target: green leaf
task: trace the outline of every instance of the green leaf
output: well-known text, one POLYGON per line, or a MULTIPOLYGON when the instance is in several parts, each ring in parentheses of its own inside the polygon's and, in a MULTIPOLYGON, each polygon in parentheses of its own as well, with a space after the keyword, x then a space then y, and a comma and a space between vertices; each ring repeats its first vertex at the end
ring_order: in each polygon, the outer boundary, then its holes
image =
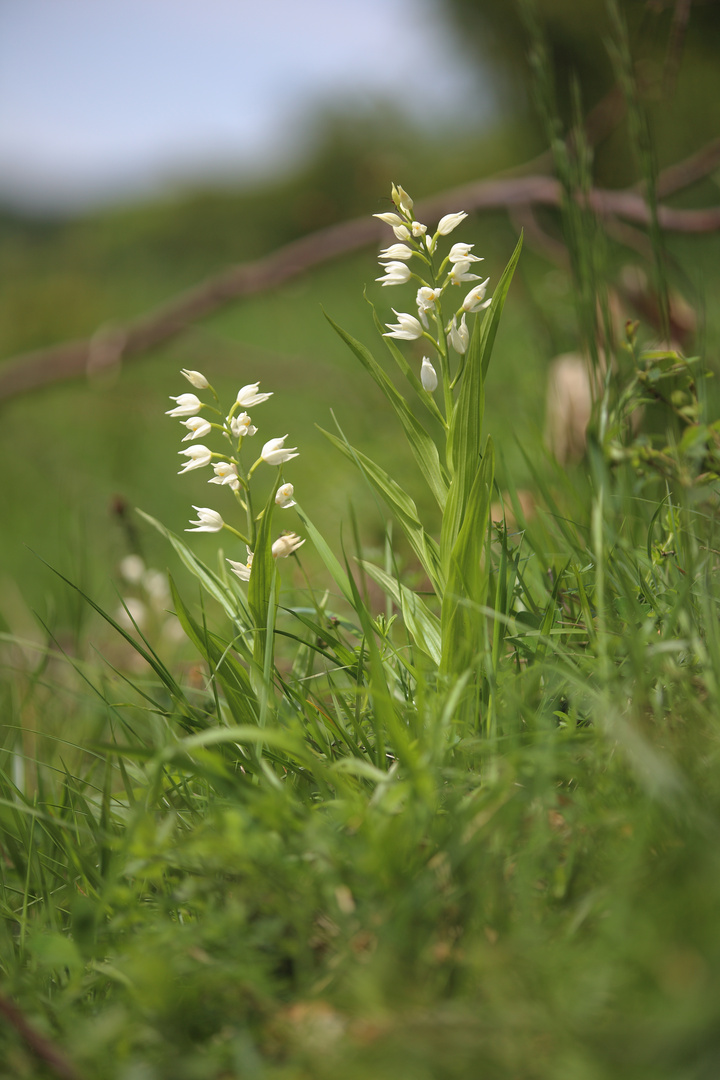
POLYGON ((337 325, 330 317, 325 315, 331 325, 356 356, 383 392, 395 411, 402 425, 414 456, 441 510, 444 509, 447 496, 447 486, 443 479, 437 447, 431 437, 412 412, 407 402, 366 347, 337 325))
POLYGON ((188 637, 208 663, 213 677, 222 688, 228 706, 235 720, 244 723, 258 723, 257 701, 248 673, 229 649, 228 645, 196 622, 184 604, 173 581, 170 577, 170 586, 176 614, 188 637))
POLYGON ((401 350, 391 338, 384 336, 384 325, 377 315, 374 305, 368 300, 373 312, 373 320, 378 332, 382 336, 386 347, 397 364, 400 370, 414 388, 422 403, 445 429, 447 426, 445 419, 437 405, 433 396, 425 391, 419 378, 413 371, 401 350))
POLYGON ((275 506, 275 498, 280 482, 280 471, 269 496, 259 523, 248 588, 248 602, 255 630, 253 653, 254 660, 262 670, 266 664, 266 650, 270 600, 277 569, 272 552, 272 519, 275 506))
POLYGON ((484 618, 479 609, 486 604, 488 576, 487 567, 483 560, 486 533, 494 480, 494 454, 492 440, 488 437, 480 469, 477 471, 467 504, 463 522, 450 556, 447 586, 443 599, 441 615, 442 641, 441 672, 459 674, 470 665, 479 652, 483 638, 484 618))
POLYGON ((373 564, 363 560, 362 565, 369 576, 379 584, 401 610, 404 623, 416 644, 437 664, 441 661, 441 624, 437 616, 433 614, 421 598, 412 590, 373 564))
POLYGON ((168 529, 161 523, 143 511, 138 509, 137 513, 169 541, 185 566, 201 584, 207 593, 221 605, 229 617, 247 628, 252 627, 252 619, 244 598, 239 591, 228 587, 226 583, 197 557, 184 540, 168 529))
POLYGON ((362 471, 372 485, 376 489, 398 520, 410 544, 422 565, 438 595, 442 594, 442 575, 439 552, 436 542, 425 531, 419 520, 416 506, 412 498, 379 466, 359 451, 352 447, 347 440, 340 439, 319 427, 328 440, 362 471))
POLYGON ((342 594, 349 604, 353 605, 353 596, 348 577, 322 535, 309 519, 303 509, 298 505, 296 510, 312 542, 326 567, 342 594))
POLYGON ((441 532, 441 549, 444 567, 447 572, 447 562, 465 517, 470 492, 476 478, 481 449, 483 415, 484 411, 484 382, 504 304, 522 247, 522 234, 514 252, 497 286, 491 303, 481 324, 476 323, 469 346, 459 394, 452 413, 448 441, 448 461, 452 476, 441 532))

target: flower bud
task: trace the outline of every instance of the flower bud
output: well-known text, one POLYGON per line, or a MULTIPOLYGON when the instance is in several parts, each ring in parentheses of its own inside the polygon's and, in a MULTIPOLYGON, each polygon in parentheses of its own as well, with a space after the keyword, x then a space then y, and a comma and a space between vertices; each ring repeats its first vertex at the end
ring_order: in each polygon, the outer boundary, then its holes
POLYGON ((197 389, 204 389, 208 388, 209 384, 205 376, 200 372, 183 368, 180 373, 197 389))
POLYGON ((468 215, 464 212, 459 212, 446 215, 441 218, 437 227, 437 234, 445 236, 452 232, 468 215))
POLYGON ((437 388, 438 382, 437 373, 427 357, 423 357, 421 368, 421 382, 423 387, 427 392, 431 393, 437 388))

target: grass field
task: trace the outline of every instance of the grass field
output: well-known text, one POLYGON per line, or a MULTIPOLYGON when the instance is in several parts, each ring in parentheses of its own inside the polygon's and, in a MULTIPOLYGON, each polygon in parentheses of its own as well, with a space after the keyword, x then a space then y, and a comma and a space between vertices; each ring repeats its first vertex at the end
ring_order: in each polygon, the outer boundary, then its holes
MULTIPOLYGON (((486 379, 478 330, 455 399, 468 424, 433 428, 448 502, 440 510, 418 468, 390 402, 327 323, 321 309, 368 346, 409 396, 373 325, 363 286, 387 318, 401 291, 379 289, 375 252, 356 256, 221 313, 178 342, 101 379, 55 387, 3 405, 2 704, 0 787, 0 1076, 173 1080, 335 1077, 440 1080, 480 1076, 535 1080, 711 1080, 719 1067, 720 861, 718 562, 716 397, 712 379, 720 336, 716 304, 717 239, 670 241, 673 281, 709 298, 698 339, 699 368, 662 358, 626 360, 606 399, 609 418, 580 465, 558 469, 541 449, 548 359, 579 343, 571 280, 526 247, 507 295, 486 379), (279 597, 268 535, 260 523, 250 584, 229 580, 216 536, 184 535, 192 505, 222 505, 199 472, 177 477, 180 425, 163 413, 186 387, 180 368, 201 369, 225 398, 256 379, 275 396, 262 406, 263 436, 288 434, 301 455, 288 466, 303 516, 289 519, 309 539, 300 552, 312 589, 293 558, 283 564, 279 597), (123 592, 117 565, 132 545, 178 584, 145 632, 110 625, 123 592), (347 440, 415 499, 419 525, 391 513, 367 467, 365 478, 314 426, 332 429, 331 408, 347 440), (533 519, 487 529, 493 459, 500 488, 530 488, 539 508, 533 519), (616 409, 618 397, 639 371, 634 400, 668 388, 666 405, 647 400, 643 443, 616 409), (130 532, 110 510, 119 496, 183 538, 174 545, 130 510, 130 532)), ((34 348, 140 312, 215 268, 212 247, 182 249, 183 215, 160 210, 36 230, 6 225, 3 351, 34 348)), ((495 290, 518 237, 503 218, 464 222, 495 290)), ((242 545, 222 538, 225 555, 244 560, 242 545)), ((413 365, 423 351, 401 342, 413 365)))

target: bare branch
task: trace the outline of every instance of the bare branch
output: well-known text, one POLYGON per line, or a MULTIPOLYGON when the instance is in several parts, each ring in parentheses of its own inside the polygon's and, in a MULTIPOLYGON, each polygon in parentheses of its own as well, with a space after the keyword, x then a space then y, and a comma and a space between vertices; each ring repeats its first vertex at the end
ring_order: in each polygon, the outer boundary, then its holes
MULTIPOLYGON (((337 224, 299 239, 254 262, 231 267, 171 299, 167 303, 126 324, 102 328, 89 339, 70 342, 12 358, 0 367, 0 401, 65 379, 91 373, 120 360, 129 360, 163 343, 234 300, 267 291, 327 261, 384 241, 387 227, 369 217, 337 224)), ((418 216, 432 223, 461 205, 466 211, 478 212, 540 205, 558 207, 563 196, 559 182, 550 176, 532 175, 489 179, 464 185, 417 204, 418 216)), ((643 227, 651 224, 651 210, 637 190, 616 191, 594 188, 587 197, 589 205, 601 218, 619 218, 643 227)), ((686 233, 704 233, 720 229, 720 206, 699 210, 681 210, 658 206, 658 222, 664 230, 686 233)), ((661 186, 666 176, 670 192, 712 169, 720 149, 720 140, 658 178, 661 186)))
POLYGON ((0 1012, 15 1029, 28 1047, 49 1069, 64 1080, 81 1080, 80 1074, 75 1067, 57 1046, 34 1028, 19 1008, 11 999, 0 993, 0 1012))

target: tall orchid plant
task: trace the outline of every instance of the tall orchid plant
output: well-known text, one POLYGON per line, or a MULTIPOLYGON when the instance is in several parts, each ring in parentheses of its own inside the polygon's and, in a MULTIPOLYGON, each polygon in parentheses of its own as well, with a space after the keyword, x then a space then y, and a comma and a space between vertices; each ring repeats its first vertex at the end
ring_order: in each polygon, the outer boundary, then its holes
MULTIPOLYGON (((439 540, 421 522, 414 499, 382 468, 340 434, 323 433, 362 472, 394 514, 435 595, 434 601, 407 586, 397 572, 364 562, 367 573, 381 586, 401 614, 414 648, 434 666, 439 676, 466 683, 465 706, 479 711, 483 657, 486 653, 490 563, 486 537, 494 477, 494 459, 491 439, 482 440, 484 381, 502 308, 520 251, 519 243, 491 298, 486 295, 489 282, 475 272, 481 260, 471 243, 456 240, 445 252, 445 241, 468 217, 464 211, 444 215, 432 231, 414 217, 412 200, 403 188, 392 185, 393 211, 375 215, 393 230, 395 241, 380 252, 381 286, 415 287, 415 313, 393 309, 397 321, 383 324, 375 314, 375 324, 396 363, 436 423, 430 431, 420 422, 409 402, 366 347, 328 320, 384 393, 401 424, 415 458, 442 514, 439 540), (395 342, 423 343, 418 372, 395 342), (439 405, 434 396, 439 388, 443 398, 439 405)), ((193 389, 213 398, 203 401, 194 393, 179 394, 167 415, 180 419, 187 431, 181 473, 211 468, 210 483, 228 489, 235 502, 234 524, 214 508, 199 506, 187 532, 227 532, 247 546, 246 561, 226 560, 232 573, 248 586, 247 601, 237 590, 231 599, 225 583, 196 560, 178 538, 172 538, 185 561, 240 625, 239 642, 252 638, 254 647, 236 646, 263 676, 263 701, 267 704, 274 661, 274 623, 277 604, 276 561, 296 552, 305 540, 292 531, 273 539, 270 529, 274 510, 294 508, 345 600, 356 610, 369 656, 375 707, 387 711, 392 695, 373 639, 388 632, 367 613, 348 567, 344 569, 294 498, 294 486, 283 477, 283 466, 299 455, 283 436, 266 440, 258 456, 248 452, 258 431, 249 413, 272 397, 254 383, 242 387, 228 412, 221 408, 218 396, 202 372, 183 370, 193 389), (264 464, 278 469, 271 496, 259 513, 253 505, 253 478, 264 464), (204 444, 212 434, 219 443, 219 450, 204 444)), ((313 652, 334 657, 341 671, 355 670, 354 653, 342 639, 337 622, 327 618, 323 602, 315 604, 317 620, 295 613, 322 645, 308 645, 310 675, 313 652)), ((194 640, 208 651, 208 644, 174 593, 180 616, 194 640)), ((232 693, 241 685, 245 702, 247 676, 240 667, 232 674, 232 693)), ((229 665, 227 648, 207 655, 210 661, 229 665)), ((364 680, 362 663, 356 673, 364 680)))

